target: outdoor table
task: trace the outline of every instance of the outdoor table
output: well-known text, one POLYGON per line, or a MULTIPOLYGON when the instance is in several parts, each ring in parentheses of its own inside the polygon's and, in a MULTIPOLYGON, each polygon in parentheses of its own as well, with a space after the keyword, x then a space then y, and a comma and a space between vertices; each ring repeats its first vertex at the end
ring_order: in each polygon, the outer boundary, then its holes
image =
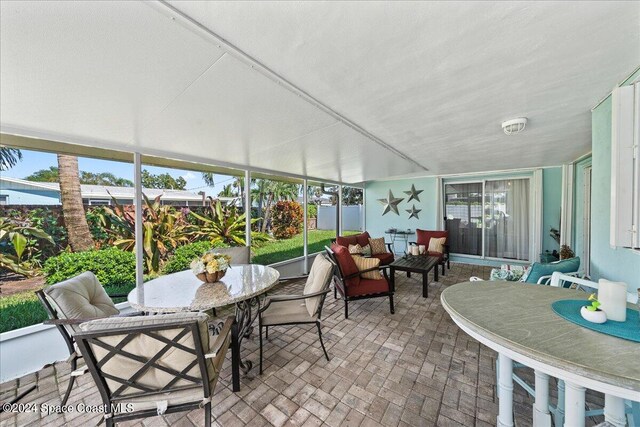
POLYGON ((624 399, 640 402, 640 345, 635 342, 596 332, 567 321, 553 312, 551 305, 554 301, 570 299, 587 299, 588 294, 576 290, 501 281, 459 283, 445 290, 441 296, 442 305, 457 325, 466 333, 499 354, 499 411, 497 426, 513 426, 513 361, 521 363, 535 370, 535 401, 533 411, 533 425, 551 426, 549 407, 549 375, 565 381, 565 426, 580 426, 585 424, 585 388, 605 393, 605 419, 614 425, 624 425, 624 399))
POLYGON ((190 311, 204 311, 229 305, 235 304, 236 323, 233 330, 232 361, 233 381, 233 391, 239 391, 239 368, 246 374, 252 369, 252 362, 241 358, 240 351, 243 338, 251 334, 253 322, 261 301, 266 296, 266 292, 278 283, 280 275, 278 271, 271 267, 254 264, 233 264, 227 271, 225 275, 218 283, 204 283, 189 270, 166 275, 146 282, 142 287, 132 290, 128 296, 128 301, 134 309, 145 312, 158 313, 172 313, 190 311))

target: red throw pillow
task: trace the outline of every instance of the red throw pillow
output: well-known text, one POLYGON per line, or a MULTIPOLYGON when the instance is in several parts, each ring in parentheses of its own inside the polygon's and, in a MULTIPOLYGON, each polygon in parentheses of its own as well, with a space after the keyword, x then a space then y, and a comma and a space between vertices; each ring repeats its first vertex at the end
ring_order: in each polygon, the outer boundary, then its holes
MULTIPOLYGON (((337 262, 344 277, 352 275, 352 274, 359 273, 359 270, 347 248, 338 244, 332 244, 331 249, 334 253, 337 262)), ((351 284, 357 284, 360 280, 360 276, 354 276, 356 277, 346 280, 351 284)))
POLYGON ((358 244, 363 247, 369 244, 369 240, 370 236, 368 232, 365 231, 365 232, 355 236, 358 244))
POLYGON ((358 242, 355 235, 351 235, 353 236, 338 236, 336 239, 336 243, 341 246, 349 248, 349 245, 356 245, 358 242))

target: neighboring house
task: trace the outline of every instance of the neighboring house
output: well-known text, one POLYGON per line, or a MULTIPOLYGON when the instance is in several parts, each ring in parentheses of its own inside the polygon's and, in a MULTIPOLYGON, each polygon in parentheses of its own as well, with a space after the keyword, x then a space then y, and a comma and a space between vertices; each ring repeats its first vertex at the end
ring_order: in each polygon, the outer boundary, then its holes
MULTIPOLYGON (((58 183, 42 182, 36 182, 16 178, 0 177, 0 205, 60 205, 60 191, 58 183)), ((134 187, 123 187, 99 185, 80 185, 84 205, 107 205, 112 204, 112 196, 121 204, 132 204, 134 197, 134 187)), ((151 199, 161 195, 161 203, 180 206, 203 206, 205 198, 204 193, 194 193, 186 190, 154 189, 143 188, 144 194, 151 199)))

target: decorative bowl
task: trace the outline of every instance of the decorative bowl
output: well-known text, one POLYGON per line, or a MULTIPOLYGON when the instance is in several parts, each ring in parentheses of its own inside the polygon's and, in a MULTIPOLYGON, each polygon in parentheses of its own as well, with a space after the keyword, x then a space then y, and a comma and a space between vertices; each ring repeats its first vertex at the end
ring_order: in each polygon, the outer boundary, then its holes
POLYGON ((212 273, 205 272, 197 274, 196 277, 202 281, 208 283, 212 283, 220 281, 225 275, 226 274, 226 270, 223 270, 212 273))
POLYGON ((593 311, 588 310, 586 306, 583 306, 580 311, 581 316, 586 320, 593 323, 599 323, 597 324, 606 323, 607 319, 605 312, 601 310, 593 311))

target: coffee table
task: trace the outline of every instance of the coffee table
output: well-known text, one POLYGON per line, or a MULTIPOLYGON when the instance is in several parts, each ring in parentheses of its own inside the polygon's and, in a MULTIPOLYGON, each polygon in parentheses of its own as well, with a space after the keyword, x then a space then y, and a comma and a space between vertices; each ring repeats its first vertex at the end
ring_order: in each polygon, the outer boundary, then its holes
POLYGON ((403 257, 396 259, 393 263, 389 264, 390 272, 391 288, 395 290, 395 271, 406 271, 409 277, 411 273, 418 273, 422 274, 423 290, 423 297, 428 298, 428 274, 431 269, 434 273, 434 281, 438 281, 438 271, 437 267, 439 262, 439 258, 426 255, 419 255, 415 256, 411 255, 406 255, 403 257))

